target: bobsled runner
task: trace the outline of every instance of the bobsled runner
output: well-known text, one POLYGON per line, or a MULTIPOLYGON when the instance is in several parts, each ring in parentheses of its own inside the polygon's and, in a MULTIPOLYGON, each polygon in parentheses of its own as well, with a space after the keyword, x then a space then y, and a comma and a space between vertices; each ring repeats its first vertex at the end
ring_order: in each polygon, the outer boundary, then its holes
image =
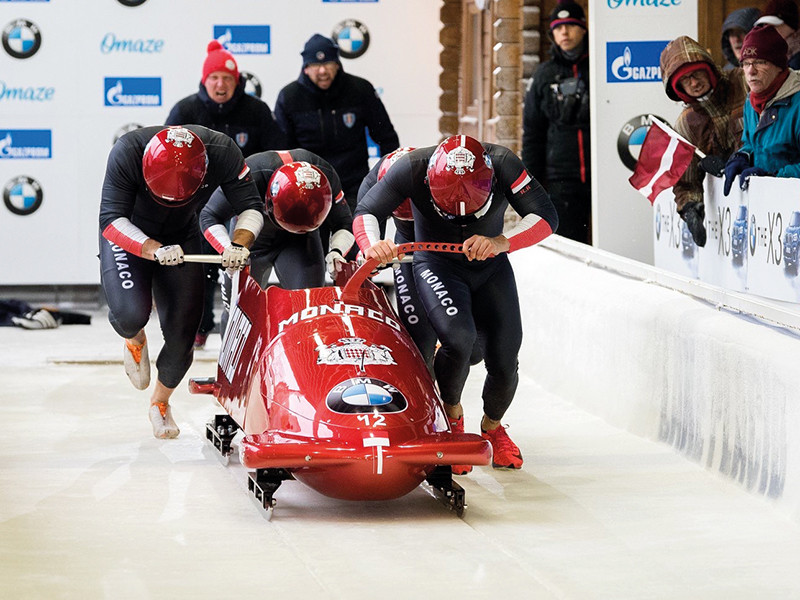
MULTIPOLYGON (((289 291, 272 285, 264 291, 244 270, 239 275, 214 378, 190 380, 191 392, 213 394, 226 413, 215 417, 207 426, 206 436, 223 456, 231 454, 233 438, 242 430, 238 443, 240 462, 250 470, 248 488, 270 517, 275 503, 273 495, 284 480, 295 479, 326 496, 348 500, 389 500, 404 496, 422 484, 461 517, 466 506, 463 488, 452 480, 452 464, 489 465, 491 458, 491 445, 477 434, 451 433, 440 397, 419 352, 382 290, 368 278, 377 266, 373 259, 359 266, 348 264, 349 277, 343 285, 289 291)), ((412 243, 398 246, 402 255, 417 251, 460 252, 459 244, 412 243)))

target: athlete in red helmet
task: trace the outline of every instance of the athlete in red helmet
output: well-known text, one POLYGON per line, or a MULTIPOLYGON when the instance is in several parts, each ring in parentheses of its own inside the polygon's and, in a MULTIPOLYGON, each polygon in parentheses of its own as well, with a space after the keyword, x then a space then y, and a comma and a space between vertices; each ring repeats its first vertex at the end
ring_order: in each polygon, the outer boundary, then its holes
POLYGON ((329 212, 332 204, 331 187, 326 176, 319 168, 304 161, 296 161, 281 166, 275 171, 270 179, 266 195, 267 211, 274 221, 286 231, 299 234, 314 231, 323 223, 329 212))
POLYGON ((222 263, 226 268, 242 269, 248 257, 248 249, 263 226, 263 204, 239 149, 229 137, 201 126, 189 125, 178 127, 146 127, 127 133, 116 142, 109 155, 100 205, 100 245, 101 281, 109 308, 109 319, 116 332, 126 340, 123 354, 126 373, 136 389, 146 389, 150 383, 150 361, 144 329, 155 303, 165 342, 157 360, 158 377, 151 396, 150 418, 156 438, 173 438, 179 433, 169 406, 169 399, 192 363, 194 338, 202 314, 203 270, 200 264, 184 264, 184 252, 199 253, 201 240, 197 215, 217 187, 224 190, 239 217, 232 244, 223 252, 222 263))
MULTIPOLYGON (((268 151, 255 154, 246 159, 259 193, 264 200, 268 215, 260 234, 251 247, 250 275, 263 287, 267 287, 273 268, 281 286, 286 289, 297 289, 324 286, 326 261, 332 270, 337 260, 347 253, 355 242, 351 232, 352 216, 344 197, 338 175, 329 163, 317 155, 304 149, 293 149, 285 151, 268 151), (326 230, 333 232, 329 239, 330 251, 324 258, 319 226, 326 223, 326 230)), ((210 244, 221 253, 231 243, 225 224, 234 215, 234 209, 222 189, 214 193, 200 214, 201 228, 210 244)), ((230 294, 230 279, 226 277, 222 289, 223 302, 227 308, 230 294)), ((223 332, 228 317, 223 312, 223 332)))
POLYGON ((536 244, 555 231, 559 219, 546 191, 528 174, 519 158, 505 147, 477 141, 464 135, 451 137, 437 146, 417 149, 399 161, 359 201, 353 222, 355 237, 366 258, 376 258, 385 263, 398 255, 395 243, 379 238, 379 224, 409 197, 413 208, 415 241, 463 244, 463 255, 419 252, 413 258, 414 283, 441 345, 434 357, 434 372, 453 432, 465 431, 461 394, 470 369, 470 360, 480 327, 483 338, 483 358, 487 373, 483 389, 484 414, 481 423, 482 435, 492 443, 495 468, 521 468, 523 460, 519 448, 511 441, 501 421, 514 396, 518 380, 518 356, 522 333, 520 310, 514 274, 506 254, 536 244), (520 223, 504 232, 504 215, 509 204, 522 217, 520 223))
POLYGON ((152 137, 145 148, 142 160, 142 171, 147 187, 156 201, 168 207, 179 207, 191 201, 192 197, 204 181, 208 166, 208 157, 202 140, 188 129, 181 127, 169 127, 163 129, 152 137))
POLYGON ((460 223, 465 223, 476 220, 485 214, 491 206, 493 171, 491 160, 485 153, 479 141, 467 136, 453 136, 441 143, 430 158, 427 169, 427 177, 434 208, 445 219, 460 223))

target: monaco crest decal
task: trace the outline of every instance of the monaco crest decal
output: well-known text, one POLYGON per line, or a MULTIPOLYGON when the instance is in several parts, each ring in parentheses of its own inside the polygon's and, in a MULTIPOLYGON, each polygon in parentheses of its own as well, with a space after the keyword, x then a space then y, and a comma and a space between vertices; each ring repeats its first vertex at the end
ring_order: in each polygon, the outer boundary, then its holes
POLYGON ((363 338, 340 338, 337 343, 326 345, 321 345, 316 348, 318 355, 317 364, 328 365, 392 365, 396 364, 388 347, 384 345, 365 344, 363 338))

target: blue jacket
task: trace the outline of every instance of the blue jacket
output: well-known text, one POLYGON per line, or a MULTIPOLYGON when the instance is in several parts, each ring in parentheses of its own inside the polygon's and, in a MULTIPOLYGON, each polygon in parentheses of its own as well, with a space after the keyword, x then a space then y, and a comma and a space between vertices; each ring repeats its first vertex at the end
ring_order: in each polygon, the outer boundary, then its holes
POLYGON ((800 177, 800 92, 800 73, 790 69, 789 76, 773 98, 767 104, 759 119, 748 98, 744 108, 744 128, 742 136, 743 145, 740 151, 749 154, 752 165, 763 169, 773 176, 780 177, 800 177))

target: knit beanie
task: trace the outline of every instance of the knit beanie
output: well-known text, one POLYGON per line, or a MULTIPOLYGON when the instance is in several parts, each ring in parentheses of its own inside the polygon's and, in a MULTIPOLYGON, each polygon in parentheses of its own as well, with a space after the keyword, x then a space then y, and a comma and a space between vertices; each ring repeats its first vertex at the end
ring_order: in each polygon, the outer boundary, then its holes
POLYGON ((778 26, 784 23, 792 29, 797 30, 800 23, 800 14, 796 0, 770 0, 763 11, 763 16, 756 21, 756 25, 763 24, 778 26))
POLYGON ((238 81, 239 77, 239 73, 236 61, 231 53, 224 49, 220 42, 216 40, 212 40, 207 47, 208 54, 203 65, 201 84, 204 83, 209 74, 219 71, 225 72, 230 74, 238 81))
POLYGON ((769 25, 761 25, 753 28, 745 37, 742 46, 740 63, 750 59, 765 60, 770 62, 782 69, 787 68, 788 64, 787 55, 788 51, 788 47, 786 42, 773 26, 769 25))
POLYGON ((303 61, 303 66, 314 63, 336 62, 340 64, 339 55, 339 48, 331 39, 319 34, 314 34, 306 43, 301 54, 303 61))
POLYGON ((578 25, 587 31, 587 25, 585 15, 583 8, 572 0, 560 0, 558 4, 553 10, 550 15, 550 31, 561 25, 578 25))

